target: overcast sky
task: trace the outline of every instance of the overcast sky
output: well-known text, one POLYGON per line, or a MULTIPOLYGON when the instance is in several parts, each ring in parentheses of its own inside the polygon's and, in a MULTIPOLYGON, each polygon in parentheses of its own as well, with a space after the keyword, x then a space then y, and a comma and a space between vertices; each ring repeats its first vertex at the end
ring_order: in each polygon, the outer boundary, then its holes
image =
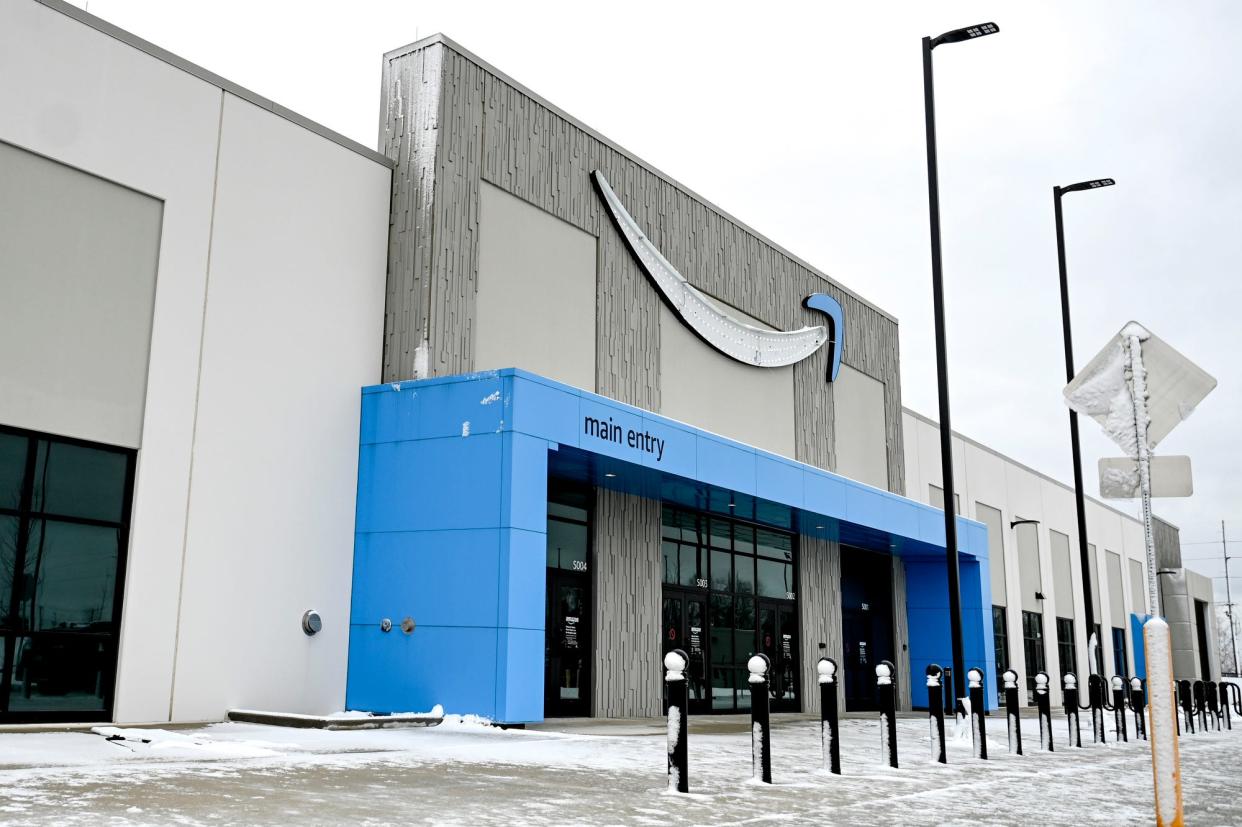
MULTIPOLYGON (((1139 320, 1219 379, 1219 388, 1158 449, 1193 457, 1196 495, 1188 500, 1157 500, 1155 511, 1180 527, 1186 564, 1208 575, 1221 575, 1220 520, 1227 520, 1231 553, 1242 555, 1242 513, 1237 480, 1242 383, 1239 264, 1242 260, 1242 60, 1237 56, 1242 4, 1228 2, 816 3, 793 9, 777 4, 446 2, 239 0, 90 0, 89 11, 371 147, 376 145, 382 53, 438 30, 888 311, 900 320, 904 403, 930 416, 937 412, 930 281, 920 37, 994 18, 1001 34, 936 50, 942 214, 954 428, 1060 480, 1071 480, 1051 191, 1052 185, 1113 176, 1118 187, 1066 197, 1065 215, 1077 366, 1082 367, 1127 320, 1139 320)), ((1096 459, 1120 454, 1091 421, 1082 423, 1088 493, 1097 492, 1096 459)))

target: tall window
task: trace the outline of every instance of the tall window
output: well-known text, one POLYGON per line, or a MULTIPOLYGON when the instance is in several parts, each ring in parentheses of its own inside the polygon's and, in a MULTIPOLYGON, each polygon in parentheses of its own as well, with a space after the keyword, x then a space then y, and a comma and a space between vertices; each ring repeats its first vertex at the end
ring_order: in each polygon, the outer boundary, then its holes
POLYGON ((0 640, 2 644, 0 688, 0 720, 106 720, 110 717, 135 453, 0 427, 0 640))
POLYGON ((998 676, 1010 667, 1007 626, 1006 607, 993 605, 992 609, 994 640, 994 647, 996 662, 998 695, 997 702, 1000 707, 1004 706, 1004 692, 1003 683, 998 676))
POLYGON ((1112 636, 1114 660, 1114 675, 1126 677, 1128 675, 1127 668, 1127 652, 1124 628, 1112 627, 1112 636))
POLYGON ((1027 699, 1028 704, 1033 703, 1035 683, 1034 678, 1036 673, 1045 669, 1045 657, 1043 635, 1042 614, 1025 610, 1022 614, 1024 647, 1026 669, 1027 699))
POLYGON ((1057 617, 1056 624, 1058 655, 1062 674, 1072 672, 1078 677, 1073 619, 1057 617))

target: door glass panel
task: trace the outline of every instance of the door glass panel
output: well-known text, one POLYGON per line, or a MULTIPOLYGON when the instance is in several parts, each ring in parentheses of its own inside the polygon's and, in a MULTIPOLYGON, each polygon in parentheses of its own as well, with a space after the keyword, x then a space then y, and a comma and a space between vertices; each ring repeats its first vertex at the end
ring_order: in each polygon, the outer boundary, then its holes
POLYGON ((113 608, 119 552, 119 528, 36 520, 31 522, 27 540, 19 616, 22 628, 36 630, 66 630, 101 632, 112 630, 113 608))
POLYGON ((583 587, 562 585, 557 587, 557 600, 558 646, 560 657, 560 673, 558 677, 559 696, 561 700, 577 700, 582 697, 586 643, 584 638, 589 622, 584 601, 584 591, 583 587))
POLYGON ((690 661, 689 672, 690 678, 689 687, 691 700, 706 700, 706 662, 704 649, 706 616, 705 615, 705 601, 691 598, 685 601, 685 632, 686 650, 690 661))
POLYGON ((127 458, 126 454, 64 443, 52 443, 40 440, 38 448, 32 496, 32 511, 108 521, 121 521, 124 503, 127 458))
POLYGON ((105 707, 105 687, 113 658, 108 636, 88 633, 44 634, 16 639, 11 685, 8 701, 10 712, 63 710, 68 711, 102 711, 105 707))
POLYGON ((780 699, 787 702, 794 702, 797 698, 797 670, 798 646, 796 621, 792 610, 786 607, 778 609, 779 647, 773 666, 779 673, 780 699))
POLYGON ((748 710, 752 707, 751 700, 751 695, 748 678, 749 674, 748 670, 743 666, 733 669, 735 685, 738 710, 748 710))
POLYGON ((0 508, 17 510, 20 506, 29 438, 7 433, 0 433, 0 508))
POLYGON ((682 635, 683 624, 682 613, 682 598, 664 598, 663 603, 663 617, 664 629, 662 645, 664 654, 679 648, 683 648, 682 635))
MULTIPOLYGON (((732 667, 714 666, 712 670, 711 690, 712 694, 712 710, 730 710, 734 708, 733 685, 733 671, 732 667)), ((717 660, 713 649, 713 663, 717 660)))
POLYGON ((734 644, 734 662, 743 663, 756 651, 755 646, 756 614, 754 598, 740 596, 736 598, 735 609, 734 644))

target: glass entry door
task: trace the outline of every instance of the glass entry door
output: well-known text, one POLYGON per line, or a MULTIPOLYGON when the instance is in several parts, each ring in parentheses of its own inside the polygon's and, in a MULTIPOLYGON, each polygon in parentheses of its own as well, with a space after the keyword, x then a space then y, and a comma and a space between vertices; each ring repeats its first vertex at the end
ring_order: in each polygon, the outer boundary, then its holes
POLYGON ((107 721, 111 718, 135 452, 0 427, 0 721, 107 721))
POLYGON ((706 595, 666 590, 663 597, 662 655, 677 648, 683 650, 689 658, 689 666, 687 676, 691 714, 700 714, 709 710, 707 671, 707 604, 706 595))
POLYGON ((591 715, 590 702, 591 632, 589 597, 591 584, 585 575, 549 569, 547 592, 546 646, 545 715, 552 717, 585 717, 591 715))
POLYGON ((799 686, 797 621, 792 603, 783 601, 761 601, 759 609, 759 651, 768 656, 771 661, 771 677, 769 683, 770 708, 774 711, 799 711, 798 696, 799 686))

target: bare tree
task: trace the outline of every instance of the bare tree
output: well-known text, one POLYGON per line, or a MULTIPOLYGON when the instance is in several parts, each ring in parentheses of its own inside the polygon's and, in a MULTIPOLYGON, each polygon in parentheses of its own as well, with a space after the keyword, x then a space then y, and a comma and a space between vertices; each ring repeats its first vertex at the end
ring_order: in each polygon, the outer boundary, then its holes
POLYGON ((1242 631, 1230 606, 1217 606, 1218 610, 1216 627, 1220 669, 1222 675, 1238 676, 1239 672, 1235 657, 1234 644, 1236 636, 1242 631))

